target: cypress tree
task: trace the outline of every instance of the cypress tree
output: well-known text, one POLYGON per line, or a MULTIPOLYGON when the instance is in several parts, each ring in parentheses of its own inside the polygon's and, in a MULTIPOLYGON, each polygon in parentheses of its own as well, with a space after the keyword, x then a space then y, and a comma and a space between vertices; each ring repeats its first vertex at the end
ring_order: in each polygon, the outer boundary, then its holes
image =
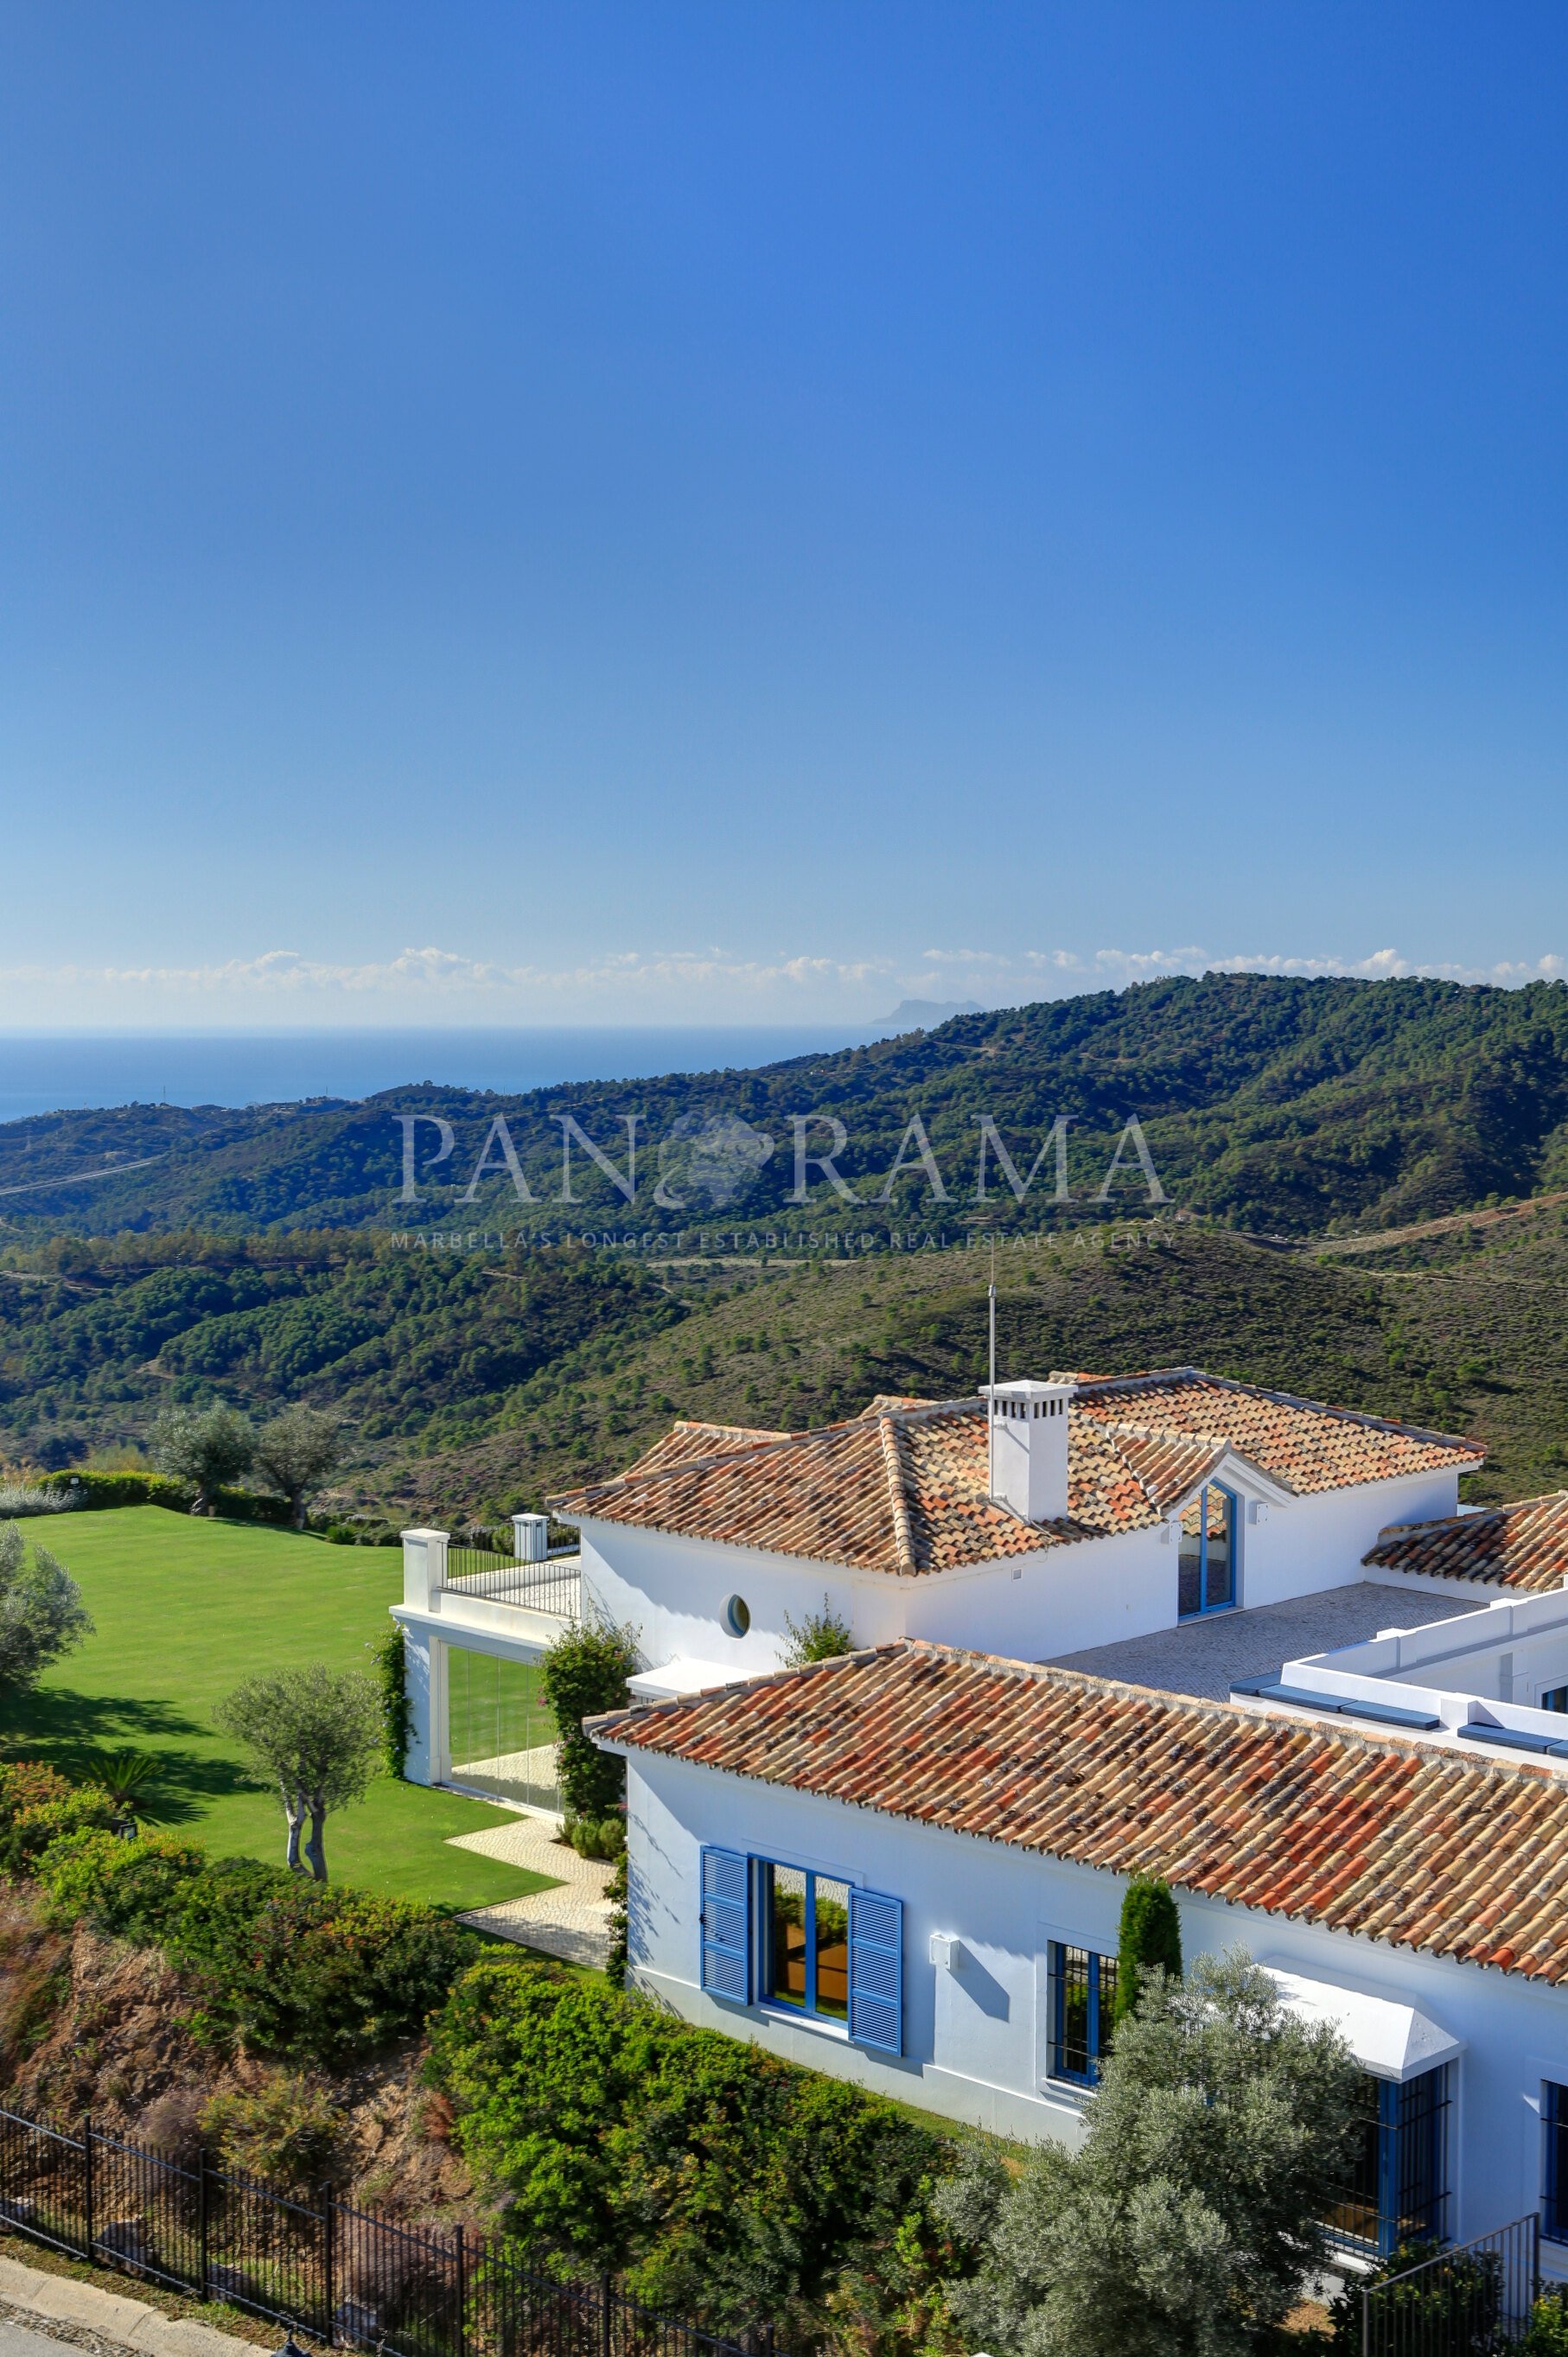
POLYGON ((1180 1980, 1183 1971, 1178 1912, 1168 1885, 1161 1878, 1138 1874, 1130 1880, 1121 1911, 1117 1971, 1114 2002, 1114 2020, 1117 2025, 1135 2009, 1144 1971, 1159 1966, 1172 1978, 1180 1980))

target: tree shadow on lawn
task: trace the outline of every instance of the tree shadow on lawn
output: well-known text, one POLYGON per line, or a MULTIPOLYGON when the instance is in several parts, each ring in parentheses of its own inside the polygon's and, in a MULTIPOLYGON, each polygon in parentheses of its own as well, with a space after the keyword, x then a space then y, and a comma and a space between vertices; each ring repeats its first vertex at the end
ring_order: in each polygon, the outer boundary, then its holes
POLYGON ((206 1801, 256 1788, 256 1780, 241 1763, 226 1757, 196 1756, 185 1749, 166 1749, 158 1738, 210 1737, 211 1728, 163 1702, 131 1697, 86 1695, 67 1688, 48 1687, 8 1698, 0 1748, 12 1759, 42 1759, 73 1779, 90 1781, 110 1759, 128 1749, 146 1752, 157 1760, 156 1773, 143 1794, 142 1806, 161 1823, 175 1824, 200 1815, 206 1801))

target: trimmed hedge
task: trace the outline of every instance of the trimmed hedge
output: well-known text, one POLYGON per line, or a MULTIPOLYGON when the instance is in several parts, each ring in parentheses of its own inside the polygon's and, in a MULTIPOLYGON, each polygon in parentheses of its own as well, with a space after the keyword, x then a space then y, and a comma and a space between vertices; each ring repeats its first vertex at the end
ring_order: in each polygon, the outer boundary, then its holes
MULTIPOLYGON (((80 1509, 92 1511, 128 1506, 152 1504, 188 1513, 197 1492, 192 1486, 159 1473, 75 1471, 66 1470, 45 1475, 38 1487, 70 1495, 80 1509)), ((220 1518, 286 1524, 292 1520, 287 1501, 282 1498, 229 1488, 218 1488, 208 1493, 220 1518)))
POLYGON ((196 1982, 199 2027, 222 2043, 239 2043, 298 2061, 338 2064, 420 2030, 480 1948, 476 1937, 430 1908, 314 1882, 244 1857, 211 1862, 193 1845, 151 1835, 128 1843, 102 1832, 85 1829, 56 1840, 38 1860, 37 1875, 60 1916, 144 1945, 157 1945, 196 1982))
POLYGON ((796 2346, 843 2334, 858 2346, 921 2341, 955 2252, 930 2209, 932 2187, 955 2166, 956 2145, 884 2099, 716 2032, 699 2029, 636 1998, 524 1958, 487 1957, 466 1975, 432 2026, 431 2075, 457 2105, 456 2142, 481 2176, 510 2191, 509 2229, 553 2253, 571 2270, 625 2269, 634 2297, 730 2330, 768 2316, 796 2346))

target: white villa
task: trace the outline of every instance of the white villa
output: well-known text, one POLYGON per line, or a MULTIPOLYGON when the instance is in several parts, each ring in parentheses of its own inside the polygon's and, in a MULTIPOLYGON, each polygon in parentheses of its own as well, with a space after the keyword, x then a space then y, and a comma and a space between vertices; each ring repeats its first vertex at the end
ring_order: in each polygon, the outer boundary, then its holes
POLYGON ((637 1628, 644 1662, 630 1705, 591 1726, 627 1761, 631 1979, 691 2018, 934 2110, 1019 2136, 1072 2136, 1103 2049, 1121 1900, 1132 1872, 1163 1874, 1178 1898, 1186 1954, 1241 1945, 1275 1975, 1289 2003, 1337 2022, 1365 2069, 1366 2136, 1335 2225, 1347 2249, 1375 2253, 1415 2234, 1461 2240, 1540 2209, 1547 2266, 1568 2264, 1568 1495, 1486 1512, 1458 1508, 1457 1480, 1482 1461, 1477 1444, 1178 1368, 1124 1378, 1059 1374, 947 1404, 879 1398, 854 1420, 793 1436, 681 1423, 623 1476, 556 1501, 581 1546, 548 1558, 543 1517, 520 1517, 514 1559, 458 1553, 438 1531, 406 1534, 404 1626, 416 1727, 408 1772, 547 1810, 555 1799, 532 1667, 565 1613, 597 1611, 637 1628), (852 1654, 792 1669, 790 1627, 828 1609, 853 1631, 852 1654))

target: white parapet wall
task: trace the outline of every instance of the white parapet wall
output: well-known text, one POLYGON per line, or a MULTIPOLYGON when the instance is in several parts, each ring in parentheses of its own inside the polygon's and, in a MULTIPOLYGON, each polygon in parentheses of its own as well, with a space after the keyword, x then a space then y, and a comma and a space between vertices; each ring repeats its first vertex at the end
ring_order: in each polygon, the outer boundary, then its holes
POLYGON ((1568 1689, 1568 1587, 1567 1584, 1548 1593, 1497 1599, 1481 1609, 1413 1629, 1389 1630, 1358 1643, 1284 1663, 1280 1677, 1282 1686, 1349 1703, 1361 1701, 1429 1714, 1448 1732, 1490 1726, 1530 1738, 1568 1742, 1568 1713, 1541 1706, 1542 1695, 1568 1689))

